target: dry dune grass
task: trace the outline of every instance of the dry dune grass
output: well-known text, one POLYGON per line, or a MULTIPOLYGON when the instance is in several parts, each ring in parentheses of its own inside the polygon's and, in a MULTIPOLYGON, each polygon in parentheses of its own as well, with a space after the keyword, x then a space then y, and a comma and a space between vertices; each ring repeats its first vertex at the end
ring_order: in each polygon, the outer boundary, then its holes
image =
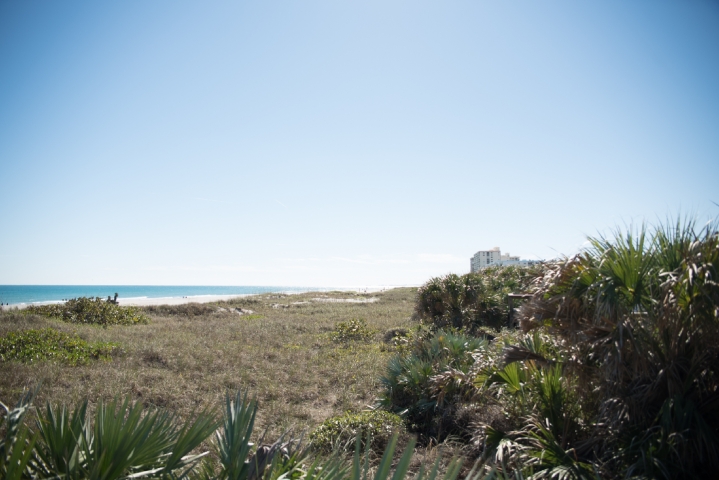
POLYGON ((148 405, 161 406, 188 418, 205 407, 219 407, 227 391, 247 390, 259 400, 259 432, 268 427, 270 436, 289 428, 302 429, 314 426, 328 417, 349 410, 359 410, 374 402, 379 380, 392 353, 383 342, 383 334, 389 329, 410 327, 416 289, 395 289, 384 292, 364 295, 345 292, 330 292, 321 296, 326 299, 378 299, 372 303, 317 301, 318 293, 289 296, 270 294, 217 303, 213 307, 223 307, 227 312, 214 313, 205 306, 184 305, 145 309, 152 321, 147 325, 101 327, 69 324, 37 316, 7 312, 0 314, 0 336, 14 330, 49 327, 76 334, 89 341, 112 341, 121 344, 122 352, 109 362, 96 362, 76 367, 45 362, 26 364, 15 362, 0 363, 0 400, 7 404, 17 401, 23 389, 42 384, 36 404, 41 406, 47 399, 57 404, 74 403, 86 397, 91 401, 129 395, 148 405), (332 342, 331 335, 336 323, 362 317, 377 333, 372 342, 341 345, 332 342), (251 309, 254 314, 241 316, 234 312, 235 308, 251 309))

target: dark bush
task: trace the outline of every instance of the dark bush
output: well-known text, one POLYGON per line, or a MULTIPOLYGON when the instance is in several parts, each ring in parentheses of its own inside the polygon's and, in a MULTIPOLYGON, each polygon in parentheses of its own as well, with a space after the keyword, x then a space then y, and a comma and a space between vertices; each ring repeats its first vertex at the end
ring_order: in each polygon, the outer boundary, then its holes
POLYGON ((381 380, 383 387, 379 399, 379 405, 388 410, 404 417, 410 430, 429 436, 435 437, 453 433, 452 431, 442 431, 442 426, 449 423, 442 417, 452 410, 451 405, 460 402, 464 394, 474 390, 472 379, 469 373, 474 361, 471 353, 485 347, 488 342, 483 339, 449 332, 439 331, 429 338, 416 343, 409 354, 396 356, 390 360, 386 374, 381 380), (453 375, 453 381, 441 382, 443 375, 453 375))
POLYGON ((508 266, 506 267, 490 267, 475 273, 466 274, 461 276, 454 274, 433 278, 418 290, 415 312, 417 317, 438 329, 448 328, 463 329, 473 333, 483 326, 498 329, 507 324, 509 309, 507 294, 525 292, 532 281, 541 273, 542 266, 525 267, 508 266))
POLYGON ((585 403, 596 404, 592 442, 595 446, 594 461, 603 464, 611 475, 639 476, 645 478, 713 478, 719 468, 719 310, 719 236, 716 224, 710 224, 697 232, 692 222, 678 223, 673 226, 661 226, 651 232, 645 228, 616 234, 613 239, 591 238, 591 247, 577 256, 548 266, 545 275, 537 281, 533 300, 522 308, 522 324, 525 329, 549 327, 562 343, 577 378, 578 387, 592 394, 585 396, 585 403))

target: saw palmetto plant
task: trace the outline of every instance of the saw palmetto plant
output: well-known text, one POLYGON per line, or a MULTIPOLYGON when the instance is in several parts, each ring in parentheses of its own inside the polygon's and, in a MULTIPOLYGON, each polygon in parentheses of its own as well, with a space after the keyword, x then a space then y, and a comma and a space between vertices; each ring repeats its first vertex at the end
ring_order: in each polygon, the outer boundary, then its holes
POLYGON ((506 267, 489 267, 480 272, 461 275, 452 274, 433 278, 418 290, 415 314, 422 320, 427 322, 436 329, 454 328, 474 332, 482 328, 498 329, 506 324, 509 311, 507 296, 510 293, 524 290, 543 268, 539 266, 528 267, 508 266, 506 267))
POLYGON ((190 453, 196 448, 216 429, 216 422, 213 415, 207 412, 200 413, 194 421, 183 423, 165 411, 157 410, 146 411, 140 403, 132 403, 126 399, 121 401, 99 402, 92 418, 87 415, 87 402, 82 403, 72 410, 62 407, 55 410, 49 403, 44 412, 40 413, 37 424, 40 439, 37 445, 37 460, 31 465, 39 476, 51 476, 58 475, 68 479, 91 479, 150 478, 171 476, 185 477, 206 453, 194 454, 190 453))
MULTIPOLYGON (((414 453, 415 439, 410 439, 403 452, 397 452, 398 434, 393 435, 389 440, 378 464, 371 460, 371 438, 364 439, 365 448, 363 453, 359 436, 355 440, 355 452, 352 462, 337 454, 311 459, 309 447, 303 445, 302 438, 284 434, 275 443, 256 446, 251 440, 257 409, 257 401, 238 392, 235 396, 227 396, 222 419, 218 421, 211 412, 202 412, 192 421, 180 422, 172 415, 156 409, 147 410, 139 403, 133 403, 128 400, 99 403, 93 416, 88 413, 88 404, 85 400, 74 408, 48 406, 38 414, 34 433, 27 425, 33 394, 24 395, 13 409, 2 404, 5 414, 0 418, 3 435, 0 439, 0 476, 13 480, 39 478, 70 479, 157 479, 310 480, 398 480, 412 477, 416 480, 457 480, 463 461, 454 458, 440 473, 440 457, 429 469, 421 468, 414 474, 409 473, 414 453), (214 433, 213 443, 217 462, 208 461, 207 452, 196 452, 197 448, 214 433)), ((469 480, 479 480, 485 476, 481 470, 473 470, 465 477, 469 480)))
POLYGON ((30 408, 34 392, 26 392, 19 400, 15 407, 11 408, 0 402, 3 414, 0 418, 0 475, 3 479, 14 480, 26 478, 31 470, 29 466, 34 454, 37 438, 37 434, 32 434, 24 422, 26 416, 30 408))
POLYGON ((378 402, 379 406, 402 416, 407 420, 410 430, 427 435, 438 435, 441 430, 438 422, 447 411, 446 405, 451 405, 471 387, 471 381, 467 381, 464 386, 456 381, 462 376, 468 374, 474 363, 472 353, 487 346, 487 340, 460 333, 438 331, 430 337, 417 342, 407 355, 398 355, 391 359, 388 365, 386 374, 380 379, 382 386, 378 402))
POLYGON ((715 222, 697 230, 691 221, 678 222, 652 230, 645 227, 617 234, 611 239, 602 238, 592 239, 590 249, 574 257, 547 267, 546 273, 535 285, 534 299, 522 308, 524 329, 544 327, 562 339, 568 355, 574 359, 586 391, 592 390, 598 399, 594 435, 601 439, 594 444, 596 457, 611 471, 625 470, 633 475, 673 478, 695 478, 719 469, 719 278, 719 235, 715 222))

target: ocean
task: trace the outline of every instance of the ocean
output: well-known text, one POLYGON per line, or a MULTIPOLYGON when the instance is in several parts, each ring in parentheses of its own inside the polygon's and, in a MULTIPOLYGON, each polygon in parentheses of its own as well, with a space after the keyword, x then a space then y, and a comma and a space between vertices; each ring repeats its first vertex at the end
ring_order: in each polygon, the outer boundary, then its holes
POLYGON ((117 293, 121 299, 142 298, 188 297, 204 295, 241 295, 284 292, 289 293, 295 293, 328 290, 324 288, 293 287, 279 286, 152 286, 130 285, 0 285, 0 303, 13 305, 57 302, 68 299, 82 297, 97 297, 106 298, 117 293))

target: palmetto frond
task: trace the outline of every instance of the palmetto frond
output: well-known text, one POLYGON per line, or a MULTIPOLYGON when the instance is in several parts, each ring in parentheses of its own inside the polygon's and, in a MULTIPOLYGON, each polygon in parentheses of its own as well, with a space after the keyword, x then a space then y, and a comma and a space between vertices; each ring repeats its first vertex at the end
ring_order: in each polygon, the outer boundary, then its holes
MULTIPOLYGON (((710 223, 698 232, 693 221, 678 221, 652 230, 644 226, 624 233, 616 232, 614 238, 592 238, 590 249, 574 257, 547 266, 545 275, 534 284, 534 298, 520 311, 524 327, 546 326, 563 340, 582 369, 582 382, 591 385, 600 400, 597 435, 606 435, 605 454, 615 464, 633 465, 633 472, 649 474, 661 464, 669 476, 689 476, 719 468, 719 438, 711 432, 719 430, 719 243, 717 223, 710 223), (680 418, 695 419, 684 422, 680 418)), ((533 356, 524 350, 517 348, 507 352, 510 359, 533 356)))
POLYGON ((28 391, 23 394, 13 409, 0 402, 0 408, 4 411, 0 417, 0 430, 4 435, 0 437, 0 475, 3 479, 16 480, 27 477, 33 458, 37 436, 32 434, 22 421, 28 412, 33 398, 36 392, 28 391))
POLYGON ((99 402, 93 418, 88 418, 86 400, 70 412, 65 406, 57 410, 48 403, 44 413, 39 414, 38 427, 41 440, 38 447, 38 455, 44 469, 69 479, 84 478, 103 480, 125 478, 160 477, 172 474, 176 477, 184 477, 204 454, 190 455, 216 428, 216 420, 210 412, 203 412, 193 420, 181 425, 175 417, 167 412, 156 410, 146 411, 140 403, 132 403, 129 398, 122 401, 99 402))

